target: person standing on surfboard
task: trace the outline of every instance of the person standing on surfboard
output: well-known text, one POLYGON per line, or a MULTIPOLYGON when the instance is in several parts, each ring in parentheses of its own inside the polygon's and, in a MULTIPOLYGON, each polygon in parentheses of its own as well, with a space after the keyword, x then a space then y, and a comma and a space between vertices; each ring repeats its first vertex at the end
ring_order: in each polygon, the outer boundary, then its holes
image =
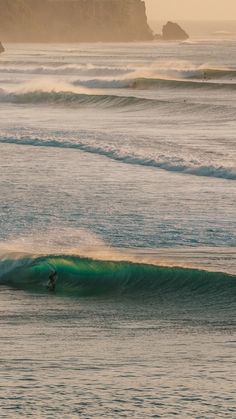
POLYGON ((51 272, 49 276, 49 280, 47 284, 47 289, 48 287, 49 291, 55 291, 57 279, 57 271, 55 270, 51 272))

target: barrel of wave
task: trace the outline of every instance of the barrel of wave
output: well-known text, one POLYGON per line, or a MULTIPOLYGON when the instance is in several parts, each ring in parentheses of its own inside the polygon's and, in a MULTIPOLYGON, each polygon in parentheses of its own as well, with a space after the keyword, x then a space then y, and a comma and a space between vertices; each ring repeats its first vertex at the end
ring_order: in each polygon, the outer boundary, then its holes
POLYGON ((120 297, 143 298, 145 297, 163 301, 167 299, 176 302, 178 300, 192 302, 202 302, 215 305, 227 301, 227 305, 231 303, 235 305, 236 280, 235 276, 217 272, 210 272, 193 269, 165 267, 127 262, 114 262, 97 260, 75 256, 48 256, 35 258, 26 258, 12 264, 12 269, 8 270, 0 279, 0 284, 18 289, 36 293, 48 293, 48 280, 52 271, 57 273, 57 279, 54 291, 55 295, 60 295, 78 297, 112 296, 120 297))

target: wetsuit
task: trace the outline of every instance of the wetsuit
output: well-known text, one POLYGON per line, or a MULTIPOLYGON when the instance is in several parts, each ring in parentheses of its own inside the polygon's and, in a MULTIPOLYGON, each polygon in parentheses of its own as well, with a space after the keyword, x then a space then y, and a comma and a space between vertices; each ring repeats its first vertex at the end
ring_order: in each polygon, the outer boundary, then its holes
POLYGON ((57 272, 55 271, 56 272, 52 272, 49 276, 49 280, 47 286, 50 291, 55 291, 57 276, 57 272))

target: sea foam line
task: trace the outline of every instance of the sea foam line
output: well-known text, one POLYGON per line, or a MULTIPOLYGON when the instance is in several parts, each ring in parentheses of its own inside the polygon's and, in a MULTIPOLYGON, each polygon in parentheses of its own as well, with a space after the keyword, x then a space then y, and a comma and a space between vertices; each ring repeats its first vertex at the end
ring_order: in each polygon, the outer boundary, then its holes
POLYGON ((228 168, 228 167, 209 165, 198 165, 191 166, 188 162, 181 159, 176 160, 175 156, 171 159, 170 155, 165 157, 162 155, 155 158, 146 157, 128 153, 108 146, 103 147, 89 144, 84 141, 76 140, 76 142, 54 140, 44 140, 36 138, 31 138, 25 137, 18 139, 14 137, 6 137, 4 138, 0 138, 0 143, 14 144, 19 145, 39 147, 49 147, 73 149, 77 149, 89 153, 107 157, 113 160, 128 164, 137 165, 156 168, 172 172, 176 172, 184 174, 207 177, 219 178, 229 180, 236 180, 236 169, 232 167, 228 168))

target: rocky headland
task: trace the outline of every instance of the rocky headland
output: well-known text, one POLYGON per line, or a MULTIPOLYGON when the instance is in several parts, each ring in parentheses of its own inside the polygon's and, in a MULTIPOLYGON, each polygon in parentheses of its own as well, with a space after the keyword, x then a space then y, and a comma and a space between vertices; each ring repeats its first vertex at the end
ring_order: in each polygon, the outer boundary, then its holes
POLYGON ((1 42, 0 43, 0 53, 3 53, 5 50, 1 42))
POLYGON ((14 42, 86 42, 106 41, 111 42, 134 41, 144 41, 154 39, 153 34, 147 22, 146 10, 144 1, 140 0, 27 0, 0 0, 0 38, 5 41, 14 42))

